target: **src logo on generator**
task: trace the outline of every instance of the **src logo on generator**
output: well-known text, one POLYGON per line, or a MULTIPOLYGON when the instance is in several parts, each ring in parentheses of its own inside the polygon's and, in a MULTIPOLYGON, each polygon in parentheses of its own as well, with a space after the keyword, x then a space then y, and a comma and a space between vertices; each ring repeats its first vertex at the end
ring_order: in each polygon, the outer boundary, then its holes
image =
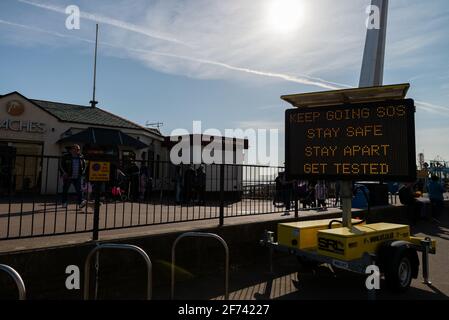
POLYGON ((344 246, 342 242, 335 240, 323 238, 320 238, 319 237, 318 242, 319 249, 340 254, 344 254, 344 246))

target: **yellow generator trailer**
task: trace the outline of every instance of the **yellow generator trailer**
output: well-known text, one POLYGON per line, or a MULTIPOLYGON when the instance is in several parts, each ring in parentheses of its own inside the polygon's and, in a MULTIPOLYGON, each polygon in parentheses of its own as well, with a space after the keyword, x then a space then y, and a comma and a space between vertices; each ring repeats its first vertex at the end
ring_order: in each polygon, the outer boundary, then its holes
POLYGON ((361 220, 353 219, 351 228, 341 227, 342 221, 326 219, 278 224, 277 242, 274 238, 274 232, 267 231, 260 243, 270 248, 270 253, 274 250, 296 255, 303 264, 326 264, 333 267, 358 273, 365 274, 367 267, 371 265, 376 265, 384 276, 388 287, 394 291, 402 292, 408 289, 413 278, 417 278, 419 270, 418 252, 422 252, 423 274, 425 281, 429 284, 428 253, 436 254, 436 242, 428 238, 411 237, 408 225, 385 223, 366 224, 361 220))

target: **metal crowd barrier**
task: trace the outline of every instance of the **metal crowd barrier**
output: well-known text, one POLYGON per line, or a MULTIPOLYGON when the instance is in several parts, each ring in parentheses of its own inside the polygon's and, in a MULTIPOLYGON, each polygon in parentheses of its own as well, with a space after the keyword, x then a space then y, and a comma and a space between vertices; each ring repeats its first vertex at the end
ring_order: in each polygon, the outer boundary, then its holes
POLYGON ((100 244, 91 250, 86 259, 85 266, 84 291, 84 300, 89 300, 89 292, 90 270, 90 265, 92 256, 97 252, 102 249, 119 249, 135 251, 141 255, 145 261, 147 266, 147 300, 151 300, 152 296, 152 263, 149 257, 144 250, 139 247, 134 245, 124 244, 100 244))
POLYGON ((0 271, 4 271, 14 280, 19 292, 19 300, 25 300, 26 298, 26 290, 25 285, 22 278, 21 277, 18 272, 9 266, 1 264, 0 265, 0 271))
POLYGON ((174 300, 175 284, 175 271, 176 247, 178 243, 182 238, 189 237, 213 238, 219 241, 223 246, 225 250, 225 300, 229 300, 229 248, 225 240, 218 235, 213 233, 193 232, 184 233, 177 237, 172 247, 172 252, 171 275, 171 299, 174 300))

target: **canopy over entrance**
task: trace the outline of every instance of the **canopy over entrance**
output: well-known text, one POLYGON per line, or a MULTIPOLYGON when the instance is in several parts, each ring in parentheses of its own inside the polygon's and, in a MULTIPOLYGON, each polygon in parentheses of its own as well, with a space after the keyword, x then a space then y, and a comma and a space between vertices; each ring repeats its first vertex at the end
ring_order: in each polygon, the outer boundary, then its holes
POLYGON ((411 84, 406 84, 388 85, 384 86, 356 88, 347 89, 299 94, 287 95, 282 96, 280 98, 296 107, 300 108, 305 107, 313 107, 339 105, 347 103, 364 103, 391 100, 399 100, 404 99, 411 84))
POLYGON ((118 145, 123 146, 132 147, 136 149, 141 149, 147 147, 147 145, 139 140, 132 137, 118 130, 111 129, 97 128, 89 127, 89 128, 78 133, 62 139, 57 142, 62 143, 80 143, 94 145, 118 145))

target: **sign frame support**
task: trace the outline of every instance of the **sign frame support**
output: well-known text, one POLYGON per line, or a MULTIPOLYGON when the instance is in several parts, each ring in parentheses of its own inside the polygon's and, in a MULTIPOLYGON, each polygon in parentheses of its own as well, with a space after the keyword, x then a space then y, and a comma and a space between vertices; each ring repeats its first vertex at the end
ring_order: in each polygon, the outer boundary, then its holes
MULTIPOLYGON (((379 86, 383 84, 383 77, 385 50, 387 25, 388 8, 389 2, 388 0, 372 0, 372 5, 377 6, 380 10, 380 29, 368 29, 367 32, 363 59, 359 85, 359 87, 379 86)), ((341 190, 342 212, 342 220, 343 226, 352 229, 352 181, 340 181, 341 190)))

